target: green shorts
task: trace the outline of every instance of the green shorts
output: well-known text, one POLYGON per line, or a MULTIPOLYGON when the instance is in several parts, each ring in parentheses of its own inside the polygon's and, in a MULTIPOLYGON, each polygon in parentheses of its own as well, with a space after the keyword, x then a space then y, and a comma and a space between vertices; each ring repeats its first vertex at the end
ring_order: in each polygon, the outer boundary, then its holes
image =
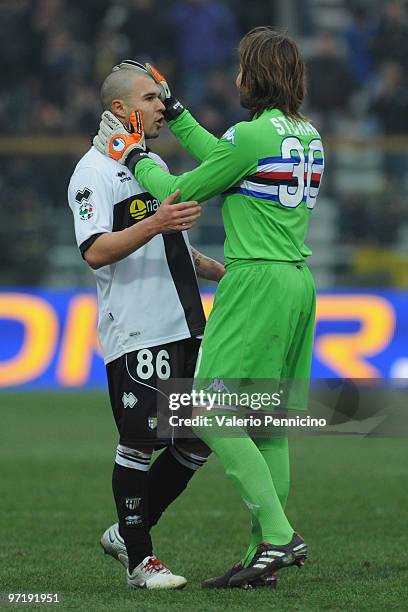
MULTIPOLYGON (((213 309, 208 320, 197 363, 194 389, 207 389, 210 381, 218 381, 218 387, 222 388, 220 381, 243 379, 257 379, 292 382, 303 388, 310 378, 314 331, 316 296, 313 278, 306 263, 267 262, 245 262, 239 261, 229 265, 217 289, 213 309)), ((297 402, 288 408, 305 409, 305 401, 297 402)))

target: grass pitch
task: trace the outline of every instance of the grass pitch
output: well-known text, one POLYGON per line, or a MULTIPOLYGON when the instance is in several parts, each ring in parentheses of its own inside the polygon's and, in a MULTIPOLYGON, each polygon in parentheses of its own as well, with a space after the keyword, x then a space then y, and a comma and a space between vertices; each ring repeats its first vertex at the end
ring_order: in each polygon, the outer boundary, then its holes
MULTIPOLYGON (((289 518, 309 543, 310 559, 301 571, 291 568, 281 572, 278 589, 205 591, 200 588, 200 580, 225 571, 245 551, 249 532, 249 514, 214 458, 195 476, 188 489, 169 509, 153 532, 156 554, 176 572, 186 576, 190 582, 184 591, 162 592, 131 591, 126 588, 123 568, 109 557, 104 557, 99 546, 99 536, 115 518, 110 482, 116 437, 106 393, 2 393, 0 397, 1 521, 0 572, 0 592, 62 593, 63 603, 55 609, 98 611, 173 611, 206 612, 229 610, 241 612, 275 609, 284 611, 351 610, 406 610, 408 597, 407 495, 406 484, 408 449, 405 439, 322 438, 294 439, 291 446, 292 486, 288 506, 289 518)), ((13 609, 28 609, 22 605, 13 609)))

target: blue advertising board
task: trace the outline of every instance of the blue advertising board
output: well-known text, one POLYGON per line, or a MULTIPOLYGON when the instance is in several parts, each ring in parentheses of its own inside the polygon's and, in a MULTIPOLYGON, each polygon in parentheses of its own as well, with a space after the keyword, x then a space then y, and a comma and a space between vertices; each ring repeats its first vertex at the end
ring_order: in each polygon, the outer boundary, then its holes
MULTIPOLYGON (((106 385, 106 376, 96 330, 97 320, 97 304, 95 291, 88 291, 8 289, 0 291, 0 388, 43 389, 100 388, 106 385)), ((313 378, 408 378, 408 292, 362 290, 356 291, 325 291, 318 294, 316 332, 312 372, 313 378)), ((212 307, 213 293, 205 291, 202 295, 207 317, 212 307)))

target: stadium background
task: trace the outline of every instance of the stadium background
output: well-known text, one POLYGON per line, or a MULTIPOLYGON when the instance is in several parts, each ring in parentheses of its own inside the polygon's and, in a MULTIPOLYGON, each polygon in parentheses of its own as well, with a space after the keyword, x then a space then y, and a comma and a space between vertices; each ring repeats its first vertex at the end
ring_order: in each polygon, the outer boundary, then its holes
MULTIPOLYGON (((408 210, 407 206, 408 82, 408 9, 405 1, 357 0, 279 0, 243 2, 234 0, 0 0, 1 79, 0 88, 0 366, 1 458, 5 484, 2 541, 11 542, 0 553, 1 589, 64 591, 69 609, 134 609, 132 597, 123 591, 121 569, 100 563, 95 546, 98 534, 114 516, 109 489, 112 449, 116 443, 105 391, 92 392, 106 384, 95 332, 96 307, 93 280, 74 243, 73 223, 66 199, 67 182, 99 121, 98 87, 109 69, 124 57, 153 62, 162 70, 180 97, 207 128, 217 134, 246 116, 238 105, 234 84, 237 69, 236 48, 240 37, 254 25, 272 24, 286 28, 299 40, 307 62, 310 93, 304 111, 319 129, 325 142, 327 168, 308 237, 313 253, 310 264, 320 292, 313 375, 321 377, 408 377, 408 210), (67 394, 46 391, 79 388, 83 390, 67 394), (73 529, 73 515, 80 530, 73 529)), ((290 517, 302 523, 318 561, 306 574, 306 593, 301 579, 289 572, 277 600, 284 609, 403 609, 404 553, 394 554, 405 528, 400 509, 407 503, 400 486, 407 447, 397 440, 370 440, 363 446, 356 440, 321 439, 297 441, 293 449, 294 486, 289 505, 290 517), (326 568, 326 541, 335 544, 336 556, 326 568), (329 517, 329 526, 318 519, 323 506, 329 517), (326 468, 316 474, 316 461, 326 468)), ((199 579, 221 570, 241 554, 247 528, 247 514, 213 460, 166 516, 173 521, 171 536, 166 525, 157 528, 161 554, 196 581, 196 590, 175 599, 179 609, 241 609, 240 594, 224 594, 221 600, 199 593, 199 579), (185 559, 186 533, 178 524, 192 531, 200 546, 189 548, 189 564, 185 559), (225 543, 219 533, 229 535, 229 559, 216 554, 225 543)), ((222 259, 223 234, 218 197, 205 206, 201 222, 191 233, 191 242, 206 254, 222 259)), ((193 166, 166 128, 153 148, 163 155, 174 174, 193 166)), ((141 601, 144 609, 172 608, 169 598, 141 601)), ((212 286, 203 284, 203 295, 207 310, 211 307, 212 286)), ((251 607, 264 606, 263 594, 253 594, 251 607)))

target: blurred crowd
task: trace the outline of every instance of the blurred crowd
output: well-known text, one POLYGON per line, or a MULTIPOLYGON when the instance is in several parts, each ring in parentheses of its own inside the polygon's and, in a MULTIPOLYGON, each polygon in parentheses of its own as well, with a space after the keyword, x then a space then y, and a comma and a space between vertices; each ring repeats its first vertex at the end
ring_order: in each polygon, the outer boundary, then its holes
MULTIPOLYGON (((237 48, 240 37, 253 26, 279 23, 281 0, 243 2, 239 0, 44 0, 0 0, 0 23, 2 78, 0 84, 0 131, 2 136, 21 135, 92 134, 97 127, 101 110, 98 93, 101 83, 113 65, 126 58, 152 62, 164 73, 179 96, 206 127, 219 135, 230 125, 246 116, 239 106, 234 86, 237 69, 237 48)), ((398 137, 408 134, 408 7, 404 0, 345 0, 346 21, 323 29, 319 23, 315 2, 294 0, 292 5, 301 16, 296 33, 307 61, 309 95, 304 109, 325 137, 343 138, 357 135, 398 137)), ((65 204, 65 190, 75 159, 53 156, 51 150, 48 158, 20 157, 19 161, 3 159, 0 186, 9 206, 30 217, 35 201, 48 213, 65 204)), ((386 145, 380 161, 386 184, 402 180, 406 172, 405 150, 398 143, 395 147, 386 145)), ((343 226, 345 240, 353 240, 360 215, 366 219, 365 228, 378 224, 378 210, 359 206, 353 196, 343 226)), ((397 214, 389 217, 374 240, 394 241, 399 222, 397 214)), ((174 171, 185 162, 175 154, 172 167, 174 171)), ((328 180, 327 190, 334 189, 333 181, 328 180)))
MULTIPOLYGON (((213 131, 220 132, 243 115, 238 105, 233 83, 237 65, 237 48, 240 37, 254 25, 274 23, 279 14, 275 2, 252 2, 250 6, 239 0, 59 0, 1 0, 0 5, 0 34, 2 42, 2 78, 0 86, 0 115, 2 132, 58 133, 94 131, 100 111, 98 92, 101 83, 113 65, 126 58, 150 61, 159 67, 193 110, 213 131), (11 112, 13 123, 6 120, 11 112)), ((362 126, 386 134, 408 133, 407 94, 408 20, 406 3, 399 0, 380 2, 359 0, 345 4, 350 7, 347 23, 339 28, 320 30, 313 26, 312 11, 308 18, 309 27, 302 30, 301 38, 308 64, 309 94, 307 108, 326 133, 337 133, 339 116, 376 122, 376 126, 362 126)))

